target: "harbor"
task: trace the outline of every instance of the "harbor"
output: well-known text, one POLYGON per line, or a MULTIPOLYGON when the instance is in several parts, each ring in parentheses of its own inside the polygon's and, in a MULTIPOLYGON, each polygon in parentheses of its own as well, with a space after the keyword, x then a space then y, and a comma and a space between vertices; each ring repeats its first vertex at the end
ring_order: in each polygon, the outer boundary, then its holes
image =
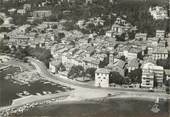
MULTIPOLYGON (((72 90, 71 88, 64 86, 63 86, 59 84, 53 83, 43 79, 37 79, 33 81, 35 82, 29 82, 27 83, 16 80, 12 78, 15 73, 15 76, 18 72, 18 68, 16 67, 9 67, 9 68, 5 70, 0 72, 0 89, 1 93, 0 98, 0 107, 8 106, 12 104, 13 102, 13 100, 26 97, 32 95, 41 96, 45 95, 56 94, 60 92, 64 92, 67 91, 72 90)), ((23 80, 26 77, 22 77, 23 80)))

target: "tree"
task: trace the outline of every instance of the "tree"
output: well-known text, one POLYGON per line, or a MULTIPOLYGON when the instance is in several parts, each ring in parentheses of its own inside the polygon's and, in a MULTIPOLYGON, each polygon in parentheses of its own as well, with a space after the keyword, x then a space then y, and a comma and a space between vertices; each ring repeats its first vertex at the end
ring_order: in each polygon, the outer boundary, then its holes
POLYGON ((10 51, 9 47, 4 44, 2 39, 0 42, 0 53, 10 53, 10 51))
POLYGON ((136 69, 132 71, 128 74, 129 79, 131 79, 131 83, 141 83, 142 69, 138 68, 140 69, 136 69))
POLYGON ((169 57, 165 60, 160 60, 162 59, 158 60, 157 61, 157 65, 160 66, 164 67, 164 69, 170 69, 170 57, 169 57))
POLYGON ((123 33, 123 34, 119 36, 120 35, 116 35, 116 41, 125 41, 125 33, 123 33))
POLYGON ((50 50, 42 48, 28 48, 27 50, 29 55, 33 57, 35 57, 41 61, 45 63, 44 64, 48 67, 49 66, 49 62, 52 56, 50 52, 50 50))
POLYGON ((99 68, 103 68, 109 64, 109 57, 107 57, 109 56, 105 57, 103 61, 100 61, 99 66, 99 68))
POLYGON ((124 55, 120 57, 120 60, 125 61, 126 61, 126 57, 124 55))
POLYGON ((110 81, 108 82, 117 84, 121 85, 126 83, 124 77, 123 77, 117 72, 114 71, 110 73, 109 79, 110 81))
POLYGON ((69 79, 70 78, 74 78, 81 77, 84 75, 84 68, 82 66, 78 65, 79 66, 72 66, 68 74, 69 79))
POLYGON ((96 68, 88 68, 86 71, 86 77, 88 74, 93 81, 95 78, 95 74, 96 68))

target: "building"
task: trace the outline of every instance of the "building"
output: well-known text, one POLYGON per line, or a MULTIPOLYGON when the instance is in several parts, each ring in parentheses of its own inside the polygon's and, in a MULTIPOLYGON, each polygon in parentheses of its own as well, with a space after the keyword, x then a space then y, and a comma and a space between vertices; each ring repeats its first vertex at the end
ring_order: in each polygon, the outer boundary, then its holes
POLYGON ((156 65, 150 62, 145 63, 142 67, 142 80, 141 87, 146 88, 154 88, 156 84, 157 86, 158 87, 162 87, 163 85, 164 70, 163 67, 159 66, 156 65))
POLYGON ((26 13, 25 9, 19 9, 18 8, 17 13, 21 15, 27 14, 26 13))
POLYGON ((128 63, 127 67, 129 74, 132 70, 133 71, 139 68, 139 60, 135 58, 136 59, 129 60, 128 63))
POLYGON ((52 61, 50 62, 49 63, 49 68, 50 72, 54 74, 59 72, 57 71, 60 69, 58 69, 61 63, 62 62, 52 61))
POLYGON ((152 53, 152 59, 155 60, 166 60, 168 57, 168 52, 167 48, 155 48, 152 53))
POLYGON ((161 39, 159 40, 164 40, 165 38, 165 31, 163 30, 156 30, 156 38, 161 39))
POLYGON ((147 40, 147 33, 136 33, 135 38, 136 40, 143 41, 147 40))
POLYGON ((17 11, 15 10, 17 9, 13 8, 8 10, 9 14, 13 14, 17 11))
POLYGON ((51 10, 40 10, 36 11, 33 11, 32 16, 38 18, 46 18, 51 16, 52 14, 51 10))
POLYGON ((104 68, 98 68, 95 72, 95 86, 98 87, 109 87, 109 77, 110 71, 104 68))
POLYGON ((25 4, 24 3, 23 8, 25 11, 30 11, 31 9, 31 4, 25 4))

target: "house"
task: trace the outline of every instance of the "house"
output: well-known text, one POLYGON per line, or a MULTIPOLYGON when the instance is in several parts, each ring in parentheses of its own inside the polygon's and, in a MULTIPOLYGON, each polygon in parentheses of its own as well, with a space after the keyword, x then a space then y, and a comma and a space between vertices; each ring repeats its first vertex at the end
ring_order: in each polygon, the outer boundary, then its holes
POLYGON ((152 56, 153 60, 160 60, 161 59, 162 60, 166 60, 168 57, 168 52, 167 48, 162 48, 164 47, 160 48, 155 48, 152 53, 152 56))
POLYGON ((17 13, 21 15, 27 14, 26 13, 25 9, 19 9, 18 8, 17 13))
POLYGON ((157 84, 157 87, 162 87, 163 85, 164 69, 162 68, 164 67, 158 66, 150 62, 146 62, 148 63, 144 63, 142 67, 142 80, 141 87, 146 88, 154 88, 154 84, 157 84))
POLYGON ((24 47, 28 46, 28 43, 30 38, 28 36, 24 35, 17 35, 10 37, 10 39, 8 43, 8 46, 11 47, 12 47, 12 45, 16 46, 16 47, 20 46, 24 48, 24 47))
POLYGON ((36 10, 38 11, 33 11, 32 16, 36 18, 46 18, 51 16, 52 15, 52 11, 50 10, 36 10))
POLYGON ((136 40, 143 41, 147 40, 147 33, 136 33, 135 38, 136 40))
POLYGON ((95 86, 98 87, 109 87, 109 77, 110 71, 108 69, 102 68, 98 68, 95 72, 95 86))
POLYGON ((165 77, 167 81, 170 80, 170 69, 165 69, 165 77))
POLYGON ((124 61, 118 59, 114 59, 114 63, 113 64, 109 63, 106 67, 106 69, 110 70, 112 73, 114 71, 119 73, 121 76, 125 76, 125 72, 126 64, 124 61))
POLYGON ((139 64, 140 64, 138 59, 134 58, 134 59, 128 61, 128 63, 127 68, 129 73, 134 70, 138 69, 139 68, 139 64))
POLYGON ((161 39, 159 40, 164 40, 165 38, 165 30, 156 30, 156 38, 161 39))
POLYGON ((127 48, 123 51, 123 55, 129 60, 134 59, 139 57, 139 55, 141 55, 143 50, 142 49, 142 48, 131 46, 128 47, 127 45, 127 48))
POLYGON ((108 37, 115 37, 116 36, 114 32, 115 31, 110 30, 105 32, 107 33, 105 34, 107 38, 108 37))
POLYGON ((15 10, 17 9, 13 8, 8 10, 9 14, 13 14, 17 11, 15 10))
POLYGON ((25 11, 30 11, 31 9, 31 4, 25 4, 24 3, 23 8, 25 11))
POLYGON ((85 57, 83 60, 84 66, 83 64, 84 68, 88 69, 86 68, 99 68, 100 60, 96 58, 92 57, 85 57))
POLYGON ((50 72, 54 74, 58 72, 59 69, 58 69, 61 64, 61 62, 56 61, 52 61, 50 62, 49 63, 49 68, 50 72))

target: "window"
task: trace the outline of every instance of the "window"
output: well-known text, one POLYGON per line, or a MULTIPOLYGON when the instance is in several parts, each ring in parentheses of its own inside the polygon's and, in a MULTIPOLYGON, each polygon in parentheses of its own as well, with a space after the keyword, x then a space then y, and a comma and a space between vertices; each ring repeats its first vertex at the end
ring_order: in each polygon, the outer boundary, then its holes
POLYGON ((103 79, 106 79, 106 77, 103 77, 103 79))

